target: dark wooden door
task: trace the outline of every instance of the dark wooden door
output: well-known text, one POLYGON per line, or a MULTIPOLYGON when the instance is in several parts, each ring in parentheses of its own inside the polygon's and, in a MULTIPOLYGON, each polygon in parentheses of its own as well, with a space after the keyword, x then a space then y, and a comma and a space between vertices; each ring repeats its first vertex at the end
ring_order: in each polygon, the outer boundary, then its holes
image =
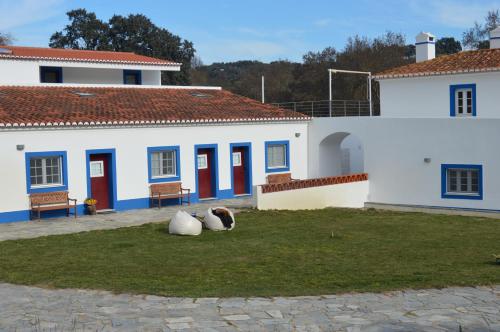
POLYGON ((207 198, 211 198, 215 197, 214 183, 215 177, 214 178, 213 159, 213 149, 199 149, 197 154, 198 172, 198 191, 200 199, 207 198))
POLYGON ((233 163, 232 167, 233 175, 234 194, 239 195, 248 193, 247 190, 247 159, 246 154, 247 148, 243 147, 234 147, 232 153, 233 153, 232 157, 233 163))
POLYGON ((112 208, 110 202, 110 187, 109 164, 109 159, 110 159, 108 154, 95 154, 90 156, 90 170, 91 190, 92 198, 97 200, 96 206, 97 210, 101 210, 108 209, 112 208))

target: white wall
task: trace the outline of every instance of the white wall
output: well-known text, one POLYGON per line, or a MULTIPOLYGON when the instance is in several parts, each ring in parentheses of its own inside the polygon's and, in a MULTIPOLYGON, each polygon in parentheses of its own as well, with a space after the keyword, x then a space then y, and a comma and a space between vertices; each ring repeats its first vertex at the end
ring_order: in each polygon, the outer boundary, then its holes
POLYGON ((0 59, 0 85, 32 84, 36 84, 40 83, 40 66, 48 66, 63 67, 63 83, 100 84, 123 84, 123 69, 142 70, 142 81, 143 85, 161 85, 161 72, 164 68, 159 69, 151 66, 139 65, 109 64, 97 64, 68 62, 30 61, 0 59))
POLYGON ((373 117, 371 118, 327 118, 315 119, 310 123, 309 134, 309 177, 325 176, 321 172, 323 166, 321 161, 325 152, 320 146, 321 142, 330 135, 352 133, 361 139, 364 149, 364 168, 369 178, 370 184, 369 203, 401 204, 500 210, 500 156, 493 147, 496 142, 500 142, 500 119, 466 119, 462 118, 430 119, 412 118, 406 119, 373 117), (441 164, 483 164, 483 200, 445 199, 441 198, 441 164), (431 158, 431 163, 425 163, 423 158, 431 158))
POLYGON ((500 89, 500 72, 495 72, 491 73, 469 74, 434 76, 398 79, 385 79, 380 81, 381 116, 391 118, 395 117, 418 118, 450 118, 450 85, 461 84, 476 84, 477 102, 477 117, 486 118, 500 118, 500 112, 498 106, 500 99, 498 92, 500 89))
POLYGON ((218 144, 219 176, 219 190, 231 189, 230 166, 230 143, 252 142, 252 155, 253 185, 265 184, 265 141, 274 140, 290 140, 290 165, 293 176, 297 178, 307 178, 307 164, 302 156, 307 156, 307 123, 274 124, 194 126, 190 127, 180 127, 105 129, 95 129, 7 131, 0 131, 0 182, 2 186, 0 190, 0 212, 24 210, 28 209, 28 196, 26 187, 25 152, 67 151, 68 165, 68 182, 70 195, 82 203, 87 194, 85 150, 115 148, 116 152, 118 200, 124 200, 148 197, 147 147, 180 145, 181 180, 184 187, 190 188, 195 192, 194 144, 218 144), (25 144, 25 151, 16 151, 16 144, 25 144), (301 133, 300 137, 296 137, 294 133, 301 133))
POLYGON ((267 193, 262 193, 262 188, 258 186, 257 197, 257 208, 260 210, 293 210, 316 209, 322 209, 327 207, 360 208, 364 207, 369 190, 369 180, 349 183, 339 184, 299 189, 267 193))

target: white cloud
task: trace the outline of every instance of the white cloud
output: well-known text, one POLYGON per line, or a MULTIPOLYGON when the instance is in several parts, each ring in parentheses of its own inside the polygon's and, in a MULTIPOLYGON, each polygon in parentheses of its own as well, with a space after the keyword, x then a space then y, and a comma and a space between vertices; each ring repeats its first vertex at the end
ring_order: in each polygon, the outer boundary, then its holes
POLYGON ((475 21, 482 22, 488 11, 491 10, 500 8, 500 2, 498 1, 483 2, 440 0, 442 1, 424 0, 415 0, 410 2, 410 8, 421 17, 426 17, 435 22, 451 28, 467 28, 472 26, 475 21))
POLYGON ((332 21, 331 19, 319 19, 315 21, 314 20, 313 24, 318 27, 326 27, 330 25, 332 21))
POLYGON ((15 1, 11 0, 0 0, 0 30, 6 31, 53 17, 56 15, 60 14, 61 9, 57 7, 64 1, 62 0, 19 0, 15 1))

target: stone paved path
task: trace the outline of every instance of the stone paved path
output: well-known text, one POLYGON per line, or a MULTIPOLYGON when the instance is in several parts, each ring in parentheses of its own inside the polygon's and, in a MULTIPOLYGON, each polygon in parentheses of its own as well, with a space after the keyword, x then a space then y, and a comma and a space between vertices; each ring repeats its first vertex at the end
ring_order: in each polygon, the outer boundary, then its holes
POLYGON ((133 210, 109 214, 101 214, 94 216, 81 216, 76 219, 72 217, 45 219, 38 221, 6 223, 0 223, 0 241, 28 238, 32 238, 49 235, 75 233, 94 230, 111 229, 141 225, 146 223, 161 222, 168 220, 180 209, 190 212, 195 212, 199 214, 207 210, 211 206, 225 206, 233 209, 246 208, 250 208, 255 206, 255 201, 254 197, 243 197, 234 199, 206 201, 188 206, 171 206, 160 209, 155 208, 147 209, 133 210))
POLYGON ((463 331, 500 331, 500 286, 471 288, 449 288, 441 290, 430 290, 395 292, 380 294, 350 294, 335 296, 327 296, 259 298, 229 298, 225 299, 211 298, 174 298, 147 296, 116 295, 103 291, 73 290, 49 290, 32 287, 0 284, 0 331, 166 331, 175 330, 198 331, 406 331, 459 331, 459 325, 463 331))

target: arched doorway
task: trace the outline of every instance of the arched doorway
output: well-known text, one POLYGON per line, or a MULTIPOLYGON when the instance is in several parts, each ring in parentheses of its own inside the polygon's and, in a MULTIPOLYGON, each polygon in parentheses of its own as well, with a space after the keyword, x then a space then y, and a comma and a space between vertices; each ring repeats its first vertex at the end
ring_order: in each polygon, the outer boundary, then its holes
POLYGON ((356 136, 347 132, 338 132, 328 136, 321 141, 319 148, 319 177, 335 176, 358 173, 364 173, 364 149, 361 140, 356 136))

